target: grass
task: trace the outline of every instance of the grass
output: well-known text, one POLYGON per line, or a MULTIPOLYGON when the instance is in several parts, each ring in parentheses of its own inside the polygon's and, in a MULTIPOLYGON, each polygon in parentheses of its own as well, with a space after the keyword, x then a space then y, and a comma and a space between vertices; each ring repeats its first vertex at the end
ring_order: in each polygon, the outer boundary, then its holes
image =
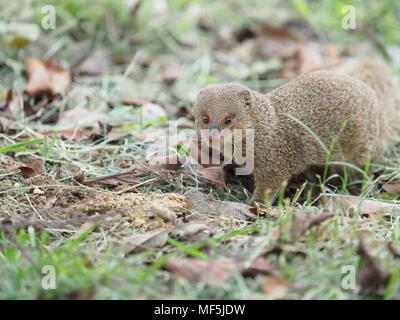
MULTIPOLYGON (((3 237, 2 242, 5 248, 0 257, 2 261, 1 276, 6 280, 0 297, 4 299, 27 298, 61 298, 76 291, 86 292, 94 289, 98 298, 132 299, 144 296, 148 298, 184 298, 187 293, 189 298, 225 298, 238 299, 256 297, 254 290, 261 278, 244 281, 240 274, 231 279, 221 288, 208 288, 198 284, 175 280, 172 288, 170 275, 160 268, 171 255, 152 253, 158 257, 150 266, 143 265, 143 260, 149 253, 125 258, 117 254, 113 254, 106 250, 100 255, 86 245, 85 254, 80 247, 85 238, 81 237, 74 241, 63 240, 56 248, 48 249, 50 235, 46 233, 38 236, 31 230, 17 234, 18 241, 25 249, 17 248, 15 242, 3 237), (40 266, 51 265, 56 267, 57 286, 55 290, 41 290, 42 273, 23 255, 28 255, 40 266), (244 285, 244 290, 237 289, 244 285)), ((358 296, 352 292, 343 291, 340 287, 342 279, 341 269, 343 265, 358 265, 358 258, 355 254, 354 244, 356 235, 354 227, 361 222, 356 218, 345 227, 338 222, 343 218, 337 215, 332 223, 324 227, 324 231, 329 235, 330 240, 322 246, 314 234, 310 233, 302 244, 297 244, 296 248, 306 253, 306 258, 290 253, 285 253, 278 256, 272 255, 268 258, 272 264, 277 265, 284 278, 303 287, 292 293, 288 298, 320 299, 354 299, 358 296)), ((276 222, 260 221, 259 226, 235 231, 207 240, 207 244, 212 247, 210 259, 228 254, 249 258, 267 244, 274 242, 270 239, 263 243, 244 242, 245 250, 241 249, 235 237, 255 232, 268 238, 270 230, 277 226, 281 227, 290 222, 291 214, 287 213, 276 222)), ((175 255, 186 255, 204 258, 204 253, 196 250, 204 244, 195 244, 191 248, 171 240, 170 245, 176 246, 179 250, 175 255)), ((389 287, 396 287, 395 280, 389 287)), ((388 254, 386 260, 392 260, 388 254)))
POLYGON ((0 148, 0 153, 3 153, 13 151, 32 151, 23 147, 31 145, 36 144, 43 141, 45 139, 33 139, 35 140, 24 141, 26 142, 17 143, 0 148))
MULTIPOLYGON (((45 1, 18 1, 0 8, 1 20, 7 23, 14 19, 22 19, 34 25, 41 21, 40 7, 51 3, 57 8, 57 28, 53 31, 41 31, 46 39, 42 45, 32 42, 22 48, 4 44, 0 48, 0 93, 10 89, 18 96, 27 84, 23 74, 25 60, 34 57, 42 57, 73 65, 83 56, 98 48, 109 48, 112 64, 111 72, 95 77, 76 77, 71 91, 59 100, 53 101, 53 110, 43 110, 42 118, 27 117, 20 102, 17 120, 13 125, 16 134, 1 134, 0 156, 6 155, 15 160, 39 156, 46 160, 46 173, 68 186, 88 190, 73 179, 78 169, 89 178, 119 173, 144 159, 148 143, 137 138, 134 134, 166 127, 166 118, 141 123, 139 113, 121 104, 121 97, 147 98, 163 105, 168 112, 169 119, 175 119, 177 106, 191 106, 195 95, 205 84, 226 81, 237 81, 260 91, 285 82, 278 77, 262 77, 263 72, 282 68, 280 63, 259 60, 231 65, 218 60, 213 51, 215 33, 223 27, 237 29, 266 22, 279 25, 289 18, 304 19, 319 33, 319 41, 325 44, 332 43, 340 50, 358 42, 367 43, 368 52, 383 54, 366 32, 349 32, 340 28, 344 1, 319 1, 294 0, 286 2, 253 0, 247 1, 173 0, 164 6, 158 1, 143 1, 134 20, 128 2, 115 0, 90 1, 84 6, 77 0, 45 1), (69 126, 65 124, 48 124, 44 120, 61 105, 70 110, 80 107, 103 113, 123 137, 107 137, 102 141, 87 140, 76 142, 55 136, 43 139, 40 132, 51 129, 57 132, 69 126), (171 85, 153 80, 170 63, 181 66, 184 74, 171 85), (196 27, 201 16, 208 16, 207 24, 218 30, 207 33, 196 27), (142 67, 154 58, 150 67, 142 67)), ((118 299, 214 299, 240 299, 269 298, 261 289, 263 275, 249 278, 236 271, 222 286, 214 287, 175 278, 162 267, 170 258, 183 257, 214 260, 220 257, 238 257, 250 263, 261 253, 278 245, 284 248, 280 254, 270 253, 266 259, 292 286, 285 299, 365 299, 355 291, 342 289, 343 266, 360 267, 360 257, 356 254, 361 229, 372 253, 393 273, 385 292, 384 299, 398 299, 400 295, 398 262, 386 248, 388 242, 400 247, 400 218, 395 216, 365 218, 357 212, 349 216, 339 207, 331 207, 323 203, 316 205, 309 189, 301 187, 290 200, 282 189, 275 208, 279 213, 275 218, 267 209, 267 215, 254 222, 247 222, 210 215, 201 217, 202 221, 224 223, 225 228, 201 241, 183 241, 169 237, 163 249, 148 250, 125 257, 123 249, 115 249, 115 243, 138 232, 133 229, 108 229, 98 225, 83 232, 78 227, 54 228, 38 231, 31 227, 19 229, 13 233, 1 232, 0 245, 0 299, 50 299, 73 298, 118 299), (295 212, 307 214, 313 210, 319 212, 328 210, 334 215, 328 222, 306 232, 300 241, 291 242, 291 226, 295 212), (56 289, 42 289, 43 266, 54 266, 56 274, 56 289), (296 201, 301 198, 306 199, 302 206, 296 201)), ((386 49, 394 47, 400 42, 399 21, 399 2, 393 1, 345 1, 356 6, 358 23, 376 35, 386 49)), ((157 177, 157 183, 148 183, 137 187, 139 193, 183 193, 194 187, 221 200, 245 202, 247 197, 240 186, 230 186, 230 190, 219 191, 215 186, 201 184, 178 173, 169 178, 150 171, 140 176, 142 182, 157 177)), ((0 170, 0 219, 8 219, 27 212, 34 215, 35 204, 32 186, 16 173, 0 170)), ((389 196, 388 202, 398 204, 398 195, 380 193, 378 183, 384 179, 396 180, 400 174, 398 146, 394 146, 388 153, 386 162, 370 165, 373 172, 381 171, 378 178, 365 175, 360 199, 381 199, 389 196)), ((325 173, 317 187, 322 187, 323 196, 332 198, 350 194, 346 187, 356 182, 344 178, 342 188, 334 189, 326 185, 330 178, 325 173)), ((80 120, 76 127, 94 124, 89 118, 80 120)), ((177 152, 186 153, 185 146, 177 144, 177 152)), ((392 67, 400 72, 400 63, 393 61, 392 67)))

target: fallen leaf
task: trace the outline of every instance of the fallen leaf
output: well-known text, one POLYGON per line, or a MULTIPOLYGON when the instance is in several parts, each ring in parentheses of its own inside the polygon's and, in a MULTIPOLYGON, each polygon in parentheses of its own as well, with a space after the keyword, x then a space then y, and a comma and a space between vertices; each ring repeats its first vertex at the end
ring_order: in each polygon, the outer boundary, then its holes
POLYGON ((192 113, 191 110, 188 106, 184 105, 180 105, 177 110, 176 115, 177 118, 190 118, 192 117, 192 113))
POLYGON ((77 67, 75 71, 80 75, 94 76, 103 74, 109 71, 111 64, 110 57, 107 50, 105 48, 101 48, 94 51, 77 67))
POLYGON ((396 194, 400 194, 400 183, 387 183, 382 186, 385 191, 396 194))
POLYGON ((44 163, 45 163, 43 159, 34 159, 36 160, 31 161, 29 165, 22 166, 16 165, 7 167, 7 170, 10 171, 20 170, 21 175, 25 178, 29 178, 41 173, 44 173, 44 163))
POLYGON ((185 195, 193 209, 200 213, 209 214, 221 214, 247 220, 253 220, 257 218, 257 216, 250 212, 250 206, 245 204, 236 202, 215 200, 210 196, 194 189, 192 189, 185 193, 185 195))
POLYGON ((368 252, 366 248, 363 240, 360 240, 359 246, 357 252, 360 257, 362 262, 361 268, 357 271, 357 282, 360 286, 360 294, 366 296, 383 296, 390 277, 391 273, 383 267, 378 259, 374 257, 368 252))
POLYGON ((152 129, 150 130, 146 130, 143 132, 132 132, 131 134, 137 138, 141 141, 150 141, 155 139, 161 136, 165 136, 166 132, 162 129, 155 129, 157 130, 152 129))
POLYGON ((182 278, 192 282, 200 282, 210 286, 218 286, 223 284, 230 276, 232 272, 240 270, 242 262, 237 259, 229 258, 220 258, 211 261, 192 258, 173 259, 169 259, 164 266, 165 269, 172 273, 175 278, 182 278))
POLYGON ((135 97, 130 98, 126 97, 128 98, 125 98, 121 101, 123 105, 127 105, 142 106, 146 104, 151 104, 152 102, 153 101, 145 98, 133 98, 135 97))
POLYGON ((160 105, 152 103, 148 103, 143 105, 142 106, 141 108, 142 112, 142 120, 145 121, 158 121, 163 118, 167 118, 167 114, 165 111, 160 105))
POLYGON ((114 186, 122 184, 137 184, 141 182, 141 179, 134 174, 137 173, 133 170, 130 170, 127 172, 105 176, 96 178, 83 181, 82 183, 87 185, 96 184, 105 184, 114 186))
POLYGON ((40 219, 18 215, 14 217, 9 219, 4 219, 0 221, 0 229, 6 233, 10 233, 16 230, 21 229, 26 229, 31 226, 37 231, 41 231, 47 228, 61 228, 66 226, 68 222, 51 222, 44 220, 40 219))
POLYGON ((30 96, 43 96, 41 95, 55 96, 64 92, 68 87, 72 81, 72 77, 70 72, 52 62, 48 60, 31 59, 28 62, 26 67, 28 75, 28 84, 24 92, 30 96))
POLYGON ((175 64, 171 64, 166 67, 163 71, 156 76, 155 80, 158 82, 163 82, 170 83, 182 77, 183 73, 182 69, 179 65, 175 64))
POLYGON ((289 59, 285 63, 285 69, 282 73, 283 78, 292 78, 300 74, 318 70, 325 69, 326 67, 323 62, 321 56, 315 51, 314 51, 308 46, 304 43, 299 43, 297 48, 297 52, 289 59))
POLYGON ((171 154, 163 156, 158 156, 151 159, 149 163, 153 166, 159 166, 161 170, 162 169, 166 170, 175 171, 179 170, 186 161, 186 157, 177 153, 171 153, 171 154))
POLYGON ((272 265, 268 262, 266 258, 262 256, 260 256, 254 260, 250 266, 242 271, 242 275, 245 277, 254 277, 258 275, 277 275, 277 272, 272 265))
POLYGON ((265 293, 271 296, 273 296, 273 298, 280 298, 286 295, 290 288, 290 284, 286 281, 279 277, 273 276, 266 276, 263 280, 262 284, 262 288, 265 293))
POLYGON ((0 133, 7 133, 9 130, 10 125, 14 122, 14 121, 5 117, 0 116, 0 133))
POLYGON ((209 228, 206 224, 196 223, 186 223, 175 227, 175 228, 170 231, 170 236, 181 241, 193 240, 194 239, 197 241, 201 241, 202 236, 210 235, 209 228))
POLYGON ((326 53, 328 61, 330 66, 334 66, 339 65, 341 61, 340 58, 340 54, 338 53, 338 49, 331 43, 326 46, 326 53))
POLYGON ((381 214, 388 215, 396 213, 400 213, 400 205, 380 201, 360 199, 347 197, 343 197, 337 198, 332 199, 332 205, 339 205, 350 213, 358 212, 361 215, 372 215, 381 214))
POLYGON ((196 171, 197 177, 202 180, 213 183, 221 189, 225 189, 225 182, 226 172, 223 171, 221 167, 211 167, 207 168, 203 168, 196 171))
POLYGON ((55 136, 64 138, 64 139, 78 142, 89 139, 89 138, 93 132, 93 129, 79 128, 75 128, 77 129, 72 129, 50 130, 40 131, 40 135, 41 134, 46 137, 50 137, 55 136))
POLYGON ((295 213, 292 218, 291 231, 291 237, 292 241, 296 241, 308 230, 313 226, 317 226, 334 215, 330 213, 322 213, 313 215, 309 214, 299 213, 295 213))
POLYGON ((164 230, 160 231, 149 232, 144 234, 140 234, 129 238, 128 239, 124 239, 122 243, 120 243, 125 249, 125 254, 126 256, 144 251, 146 250, 159 248, 163 247, 166 243, 168 238, 168 230, 164 230))
POLYGON ((106 122, 107 118, 107 114, 103 109, 97 108, 90 108, 86 106, 79 106, 64 112, 58 124, 61 127, 81 127, 88 126, 92 127, 96 126, 100 122, 106 122))
POLYGON ((262 56, 267 59, 276 58, 283 58, 283 59, 291 57, 297 52, 298 48, 298 39, 294 36, 286 29, 284 27, 274 26, 268 25, 266 24, 256 28, 255 33, 258 37, 260 44, 260 48, 262 56))
POLYGON ((302 249, 298 249, 296 246, 288 244, 282 245, 275 243, 273 247, 267 249, 263 252, 263 256, 267 256, 271 254, 275 254, 279 255, 283 253, 289 254, 288 253, 305 258, 308 255, 302 249))

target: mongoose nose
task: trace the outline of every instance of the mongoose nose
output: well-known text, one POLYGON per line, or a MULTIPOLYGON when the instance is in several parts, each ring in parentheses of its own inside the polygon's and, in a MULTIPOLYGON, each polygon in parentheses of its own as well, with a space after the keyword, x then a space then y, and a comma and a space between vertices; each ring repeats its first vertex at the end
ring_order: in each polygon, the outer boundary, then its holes
POLYGON ((210 142, 215 141, 219 141, 221 137, 221 133, 220 133, 219 129, 213 128, 209 128, 211 129, 206 130, 201 134, 210 142))
POLYGON ((219 129, 213 128, 212 127, 209 131, 209 137, 213 139, 219 139, 220 137, 220 133, 219 129))

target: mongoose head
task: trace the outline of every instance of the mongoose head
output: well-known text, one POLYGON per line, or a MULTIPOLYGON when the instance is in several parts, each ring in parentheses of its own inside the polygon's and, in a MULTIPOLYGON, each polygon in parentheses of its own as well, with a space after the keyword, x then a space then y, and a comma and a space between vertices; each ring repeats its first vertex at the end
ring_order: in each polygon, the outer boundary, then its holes
POLYGON ((239 84, 229 83, 231 84, 216 84, 210 85, 200 91, 193 111, 197 130, 202 132, 209 131, 209 138, 219 140, 224 133, 228 132, 233 133, 233 130, 245 130, 252 127, 251 114, 252 93, 251 90, 239 84))

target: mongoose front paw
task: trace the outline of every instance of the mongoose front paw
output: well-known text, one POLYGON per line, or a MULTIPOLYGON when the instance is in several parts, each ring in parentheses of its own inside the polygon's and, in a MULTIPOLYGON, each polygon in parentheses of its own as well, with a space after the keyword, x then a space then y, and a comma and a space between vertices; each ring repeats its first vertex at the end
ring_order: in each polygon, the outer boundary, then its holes
POLYGON ((264 204, 264 200, 253 196, 250 201, 249 204, 254 207, 256 207, 264 204))

